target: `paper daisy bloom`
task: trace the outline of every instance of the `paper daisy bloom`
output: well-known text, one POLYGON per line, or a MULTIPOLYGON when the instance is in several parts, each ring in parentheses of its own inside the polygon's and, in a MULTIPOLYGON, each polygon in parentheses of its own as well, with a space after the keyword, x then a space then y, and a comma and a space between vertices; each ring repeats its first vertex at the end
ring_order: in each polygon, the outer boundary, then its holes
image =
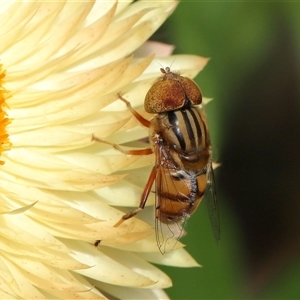
MULTIPOLYGON (((121 1, 73 1, 39 2, 7 1, 0 4, 0 26, 1 38, 0 49, 1 149, 0 184, 1 188, 0 205, 0 299, 106 299, 111 297, 133 299, 168 299, 163 289, 172 285, 169 277, 150 263, 187 267, 198 265, 179 244, 169 255, 161 255, 156 243, 153 225, 154 195, 150 196, 145 211, 117 227, 112 226, 123 216, 126 207, 130 209, 136 208, 154 159, 153 155, 143 156, 127 156, 106 145, 90 140, 93 134, 111 142, 137 148, 146 146, 137 141, 148 136, 147 129, 142 127, 118 98, 120 92, 144 117, 151 118, 143 111, 143 103, 146 92, 160 75, 160 65, 167 66, 173 65, 184 76, 193 77, 206 65, 207 59, 189 55, 158 57, 153 59, 153 55, 134 54, 175 9, 177 1, 140 1, 133 3, 121 1), (102 240, 98 248, 94 246, 95 240, 102 240)), ((154 47, 152 53, 159 56, 160 50, 154 47)))

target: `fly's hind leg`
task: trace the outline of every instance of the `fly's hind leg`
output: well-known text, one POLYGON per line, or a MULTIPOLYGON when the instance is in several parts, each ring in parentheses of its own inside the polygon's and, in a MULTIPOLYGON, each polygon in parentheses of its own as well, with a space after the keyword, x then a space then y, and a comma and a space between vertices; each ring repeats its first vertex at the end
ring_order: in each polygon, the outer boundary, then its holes
POLYGON ((123 215, 121 219, 113 226, 116 227, 117 227, 125 221, 131 218, 144 209, 146 203, 153 184, 155 180, 157 171, 156 166, 154 166, 147 181, 146 185, 141 196, 140 203, 138 208, 123 215))
MULTIPOLYGON (((124 150, 123 148, 116 144, 108 142, 97 137, 93 134, 92 137, 92 141, 103 143, 110 145, 115 149, 126 155, 148 155, 153 153, 153 150, 150 148, 140 149, 124 150)), ((150 191, 147 190, 147 186, 149 185, 150 178, 152 178, 150 174, 148 181, 141 198, 140 206, 136 210, 129 212, 122 217, 113 227, 117 227, 121 224, 126 220, 129 219, 135 215, 144 208, 146 202, 150 191)), ((101 241, 100 240, 96 240, 94 244, 95 248, 99 245, 101 241)), ((150 181, 151 186, 149 188, 151 189, 155 176, 154 177, 151 183, 150 181)), ((151 173, 152 174, 153 170, 151 173)))
MULTIPOLYGON (((143 192, 141 196, 140 203, 138 208, 132 211, 130 211, 121 217, 121 219, 112 227, 117 227, 123 223, 125 221, 131 218, 144 209, 146 203, 153 184, 155 180, 157 171, 156 166, 154 166, 151 172, 143 192)), ((100 240, 96 240, 94 244, 95 248, 96 247, 100 244, 101 241, 100 240)))

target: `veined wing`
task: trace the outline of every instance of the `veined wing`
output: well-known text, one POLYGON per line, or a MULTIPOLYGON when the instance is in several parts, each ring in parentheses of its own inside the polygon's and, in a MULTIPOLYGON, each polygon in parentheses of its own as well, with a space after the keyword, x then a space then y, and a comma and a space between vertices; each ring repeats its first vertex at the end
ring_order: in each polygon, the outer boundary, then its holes
POLYGON ((189 215, 181 213, 182 205, 185 205, 189 199, 188 195, 190 191, 189 186, 187 186, 185 181, 179 176, 179 170, 177 170, 167 148, 161 143, 159 142, 154 145, 156 157, 156 168, 157 168, 155 184, 156 210, 155 228, 157 244, 159 249, 162 254, 171 252, 176 247, 177 241, 185 234, 184 227, 185 223, 189 215))
POLYGON ((205 195, 206 200, 208 208, 209 217, 216 241, 220 241, 220 224, 218 207, 216 195, 215 182, 214 173, 211 161, 208 166, 207 175, 208 179, 207 184, 207 189, 205 195))

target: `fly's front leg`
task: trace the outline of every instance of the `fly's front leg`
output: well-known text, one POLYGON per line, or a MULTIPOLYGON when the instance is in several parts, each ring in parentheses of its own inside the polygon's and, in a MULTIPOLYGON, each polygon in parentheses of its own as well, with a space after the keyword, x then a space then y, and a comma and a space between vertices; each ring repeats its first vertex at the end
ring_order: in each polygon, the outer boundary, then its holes
POLYGON ((132 107, 129 101, 122 97, 120 93, 118 93, 118 95, 119 99, 125 103, 127 107, 130 111, 140 123, 144 126, 149 128, 150 126, 150 121, 146 119, 142 116, 135 110, 132 107))
MULTIPOLYGON (((153 150, 150 148, 141 149, 133 150, 125 150, 116 144, 108 142, 100 138, 99 138, 93 134, 92 137, 92 141, 95 141, 103 143, 110 145, 117 150, 125 154, 126 155, 148 155, 153 153, 153 150)), ((118 93, 118 96, 120 100, 124 102, 129 110, 142 125, 149 128, 150 126, 150 121, 149 121, 142 116, 135 110, 132 107, 129 101, 122 97, 120 93, 118 93)))

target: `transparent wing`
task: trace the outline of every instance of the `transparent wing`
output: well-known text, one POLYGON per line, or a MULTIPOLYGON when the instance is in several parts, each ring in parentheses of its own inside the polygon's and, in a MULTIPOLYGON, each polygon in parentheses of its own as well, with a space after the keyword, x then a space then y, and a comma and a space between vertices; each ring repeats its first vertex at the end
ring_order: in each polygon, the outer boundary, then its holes
POLYGON ((209 216, 216 241, 220 241, 220 224, 218 207, 216 193, 215 185, 214 172, 212 167, 212 163, 210 163, 207 172, 208 181, 207 184, 208 184, 207 189, 205 196, 208 208, 208 210, 209 216))

